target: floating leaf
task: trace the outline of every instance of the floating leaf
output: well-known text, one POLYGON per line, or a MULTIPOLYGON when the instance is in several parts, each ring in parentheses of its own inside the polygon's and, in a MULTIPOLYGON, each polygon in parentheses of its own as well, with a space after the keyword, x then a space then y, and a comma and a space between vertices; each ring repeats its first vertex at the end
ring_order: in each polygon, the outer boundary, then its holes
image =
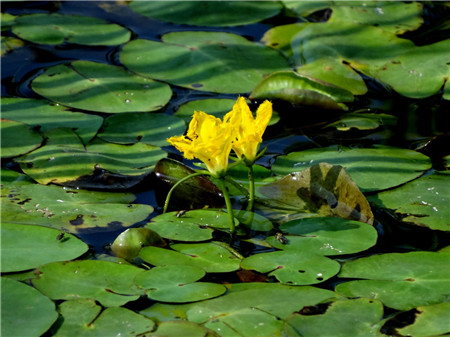
POLYGON ((288 286, 276 283, 243 283, 228 285, 229 289, 228 293, 220 297, 206 301, 184 305, 163 305, 157 304, 140 312, 149 317, 159 317, 163 320, 163 315, 168 319, 179 319, 185 317, 191 322, 202 323, 203 326, 216 332, 221 336, 234 337, 244 336, 249 337, 275 336, 282 331, 283 320, 294 311, 300 310, 303 306, 314 305, 330 299, 334 297, 334 293, 328 290, 305 286, 301 287, 295 286, 288 286))
POLYGON ((373 130, 381 126, 388 125, 393 125, 397 122, 397 118, 392 115, 377 113, 360 113, 357 112, 353 113, 349 113, 342 116, 339 120, 328 125, 328 127, 333 127, 340 131, 348 131, 352 129, 363 130, 373 130))
POLYGON ((273 72, 290 68, 286 60, 274 50, 258 44, 253 43, 238 35, 222 32, 185 32, 166 33, 162 38, 163 42, 138 39, 130 42, 125 45, 120 55, 120 60, 125 66, 139 74, 175 85, 197 90, 225 93, 246 93, 251 91, 257 83, 261 81, 264 76, 273 72))
POLYGON ((59 310, 62 317, 62 323, 57 329, 53 336, 76 336, 80 337, 89 336, 128 336, 142 334, 149 332, 154 328, 155 323, 151 320, 128 309, 121 307, 117 307, 107 308, 104 310, 91 299, 77 299, 63 302, 59 306, 59 310))
POLYGON ((58 316, 53 302, 34 288, 20 282, 4 277, 1 278, 1 323, 1 336, 40 336, 45 333, 56 320, 58 316))
POLYGON ((448 81, 450 74, 448 52, 450 49, 450 39, 448 39, 429 45, 416 47, 397 57, 393 58, 384 64, 376 73, 378 79, 387 84, 399 93, 404 96, 412 98, 423 98, 431 96, 437 93, 448 81))
POLYGON ((223 244, 216 242, 209 242, 207 243, 183 244, 174 244, 170 246, 173 250, 166 249, 155 247, 144 247, 140 253, 140 257, 147 262, 155 266, 174 265, 182 264, 201 268, 209 273, 229 272, 239 269, 240 258, 235 255, 231 247, 226 248, 223 244))
POLYGON ((115 143, 124 144, 131 144, 139 142, 156 146, 168 146, 167 138, 184 133, 186 129, 184 121, 179 118, 169 115, 150 113, 126 113, 114 115, 106 118, 102 130, 98 136, 104 140, 115 143))
POLYGON ((19 159, 23 171, 39 183, 44 184, 63 184, 68 186, 87 187, 95 181, 94 187, 113 188, 126 188, 134 185, 150 173, 158 160, 166 156, 166 153, 159 148, 148 144, 138 143, 131 145, 124 145, 114 144, 98 140, 93 141, 85 147, 80 141, 77 135, 71 129, 52 129, 45 134, 48 138, 45 146, 19 159), (126 176, 135 176, 130 178, 126 176))
POLYGON ((244 269, 252 269, 262 273, 266 273, 271 272, 267 275, 276 277, 281 282, 285 284, 298 285, 307 285, 319 283, 328 279, 337 274, 340 269, 340 263, 320 255, 303 251, 285 250, 287 251, 279 251, 255 254, 243 259, 240 266, 244 269))
POLYGON ((133 282, 136 276, 144 270, 134 266, 96 260, 80 260, 82 261, 64 262, 57 262, 44 265, 37 269, 37 277, 31 281, 35 287, 44 294, 52 299, 57 300, 63 299, 67 300, 84 298, 96 300, 106 307, 115 306, 120 306, 130 301, 136 300, 142 292, 135 286, 133 282))
POLYGON ((196 282, 206 274, 204 270, 198 267, 186 265, 167 265, 153 268, 137 276, 135 281, 138 286, 146 290, 146 294, 150 298, 158 301, 179 303, 199 301, 219 296, 225 293, 226 289, 223 285, 207 282, 196 282))
POLYGON ((162 322, 158 324, 157 332, 152 332, 152 336, 157 337, 179 337, 181 330, 184 337, 220 337, 216 333, 202 326, 202 325, 187 321, 169 321, 167 322, 162 322))
POLYGON ((393 253, 369 256, 345 263, 338 277, 346 278, 362 278, 367 280, 358 280, 339 284, 336 288, 337 293, 349 297, 363 297, 379 299, 387 306, 399 310, 408 310, 418 306, 436 304, 445 301, 448 296, 448 281, 450 277, 450 269, 442 267, 447 265, 450 258, 450 253, 423 252, 393 253))
POLYGON ((333 337, 379 337, 386 336, 379 331, 384 323, 383 316, 383 306, 380 301, 362 298, 353 300, 341 300, 334 302, 330 305, 325 313, 313 315, 306 315, 301 313, 294 313, 286 320, 285 329, 288 337, 298 337, 296 336, 308 337, 325 336, 329 334, 332 325, 332 333, 333 337))
POLYGON ((215 27, 244 25, 258 22, 273 16, 279 13, 282 7, 277 2, 257 1, 224 2, 208 1, 199 2, 195 1, 152 2, 132 1, 129 6, 133 11, 152 18, 178 24, 184 24, 202 26, 213 26, 215 27))
MULTIPOLYGON (((196 176, 185 181, 174 189, 169 204, 169 210, 174 210, 200 208, 207 206, 215 208, 223 207, 224 201, 220 190, 207 176, 196 176)), ((165 158, 158 161, 154 169, 154 171, 159 183, 156 187, 156 197, 159 204, 163 204, 171 187, 180 180, 191 174, 196 173, 193 169, 173 159, 165 158)))
POLYGON ((164 247, 166 244, 164 240, 155 232, 149 229, 145 228, 129 228, 123 232, 116 238, 111 246, 111 250, 117 257, 122 258, 127 260, 131 260, 137 257, 142 247, 147 246, 151 246, 164 247))
MULTIPOLYGON (((369 224, 373 224, 373 215, 369 204, 352 179, 342 166, 323 163, 314 165, 312 160, 307 163, 314 166, 299 172, 294 172, 273 183, 266 184, 258 189, 260 193, 270 199, 269 202, 273 202, 278 203, 280 207, 289 206, 291 210, 297 210, 297 213, 306 212, 317 214, 321 216, 335 216, 365 222, 369 224)), ((292 164, 292 156, 287 155, 286 159, 280 156, 273 167, 274 171, 280 171, 289 166, 284 163, 292 164)), ((296 163, 292 165, 294 170, 299 170, 300 165, 296 163)), ((300 158, 306 160, 307 156, 300 158)), ((306 162, 302 162, 304 168, 306 162)))
POLYGON ((87 45, 118 45, 126 42, 130 39, 131 32, 125 28, 101 19, 87 16, 69 15, 62 15, 55 13, 49 14, 39 13, 37 14, 25 15, 17 17, 12 28, 13 33, 21 38, 35 43, 56 45, 65 42, 87 45))
POLYGON ((24 44, 25 43, 21 40, 11 37, 5 36, 1 36, 1 48, 0 55, 2 56, 6 54, 7 52, 12 51, 12 50, 23 46, 24 44))
POLYGON ((300 152, 293 152, 285 156, 278 157, 271 169, 278 174, 285 174, 298 171, 302 169, 316 164, 319 162, 326 162, 335 165, 342 165, 363 192, 382 190, 403 184, 421 175, 426 170, 431 168, 431 163, 428 157, 418 152, 410 150, 392 147, 382 146, 376 146, 372 148, 348 148, 332 146, 327 148, 316 148, 307 150, 300 152))
POLYGON ((446 302, 428 306, 421 306, 416 308, 416 317, 414 323, 403 328, 397 329, 397 332, 404 336, 424 337, 428 337, 444 335, 450 333, 450 327, 448 323, 448 314, 450 311, 450 303, 446 302))
POLYGON ((434 174, 422 177, 407 184, 393 190, 385 191, 369 197, 369 200, 379 207, 389 208, 394 209, 397 214, 401 215, 402 221, 422 226, 428 227, 435 230, 450 231, 450 215, 448 207, 450 203, 449 185, 450 175, 446 173, 435 172, 434 174))
POLYGON ((31 151, 39 147, 43 140, 41 135, 36 131, 32 129, 30 125, 11 120, 3 119, 1 121, 1 141, 2 147, 1 156, 2 158, 15 157, 31 151))
POLYGON ((48 101, 25 98, 3 98, 1 101, 2 115, 4 118, 28 124, 34 127, 38 127, 42 133, 55 128, 62 127, 72 128, 81 139, 86 143, 95 136, 98 130, 102 125, 103 121, 102 117, 74 111, 69 111, 67 107, 52 104, 48 101))
POLYGON ((115 230, 132 225, 137 222, 145 220, 153 210, 152 206, 131 203, 136 197, 130 193, 118 193, 96 192, 65 188, 54 186, 46 186, 35 184, 28 184, 21 186, 14 186, 7 188, 2 188, 2 221, 6 223, 33 224, 61 229, 65 228, 71 232, 78 233, 115 230))
POLYGON ((32 83, 32 89, 41 95, 53 101, 73 108, 110 113, 155 111, 161 108, 170 100, 172 92, 169 86, 131 73, 120 67, 88 61, 75 61, 69 64, 61 64, 46 69, 44 73, 35 78, 32 83))
POLYGON ((327 109, 345 109, 345 106, 338 104, 341 102, 349 102, 353 100, 353 95, 348 91, 317 79, 312 78, 308 76, 298 74, 294 72, 277 72, 270 75, 259 82, 252 92, 249 98, 256 99, 279 99, 287 101, 297 105, 308 105, 315 106, 327 109))
POLYGON ((279 228, 285 235, 287 242, 283 243, 277 240, 275 236, 268 237, 266 241, 276 248, 286 250, 294 251, 300 254, 307 253, 313 253, 328 256, 332 255, 353 254, 367 249, 375 245, 377 240, 377 231, 372 226, 356 221, 339 218, 314 217, 298 219, 281 224, 279 228))
POLYGON ((36 226, 2 223, 1 228, 2 245, 1 246, 1 269, 2 273, 20 271, 34 268, 40 265, 51 262, 68 260, 76 258, 84 253, 88 250, 88 246, 80 240, 70 234, 59 231, 54 229, 36 226))
POLYGON ((2 13, 4 12, 0 13, 1 21, 1 32, 6 31, 10 29, 16 18, 16 16, 6 13, 2 13))

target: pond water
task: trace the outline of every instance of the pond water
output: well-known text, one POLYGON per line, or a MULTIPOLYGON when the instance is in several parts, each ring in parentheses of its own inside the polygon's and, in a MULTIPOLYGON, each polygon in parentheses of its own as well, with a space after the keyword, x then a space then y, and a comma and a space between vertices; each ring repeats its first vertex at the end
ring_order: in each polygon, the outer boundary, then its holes
POLYGON ((156 330, 156 335, 178 336, 181 330, 187 335, 259 336, 283 333, 288 336, 327 336, 327 323, 339 320, 336 336, 435 336, 447 334, 449 263, 449 126, 447 122, 450 94, 448 49, 450 7, 445 3, 395 2, 158 2, 2 2, 2 294, 2 307, 19 307, 34 326, 21 328, 13 315, 2 313, 2 334, 57 335, 76 330, 76 335, 143 335, 156 330), (185 133, 195 109, 222 118, 242 95, 254 113, 266 98, 272 102, 274 111, 259 149, 267 148, 254 167, 256 194, 255 213, 246 213, 247 166, 239 164, 227 174, 242 186, 228 185, 238 231, 230 237, 227 214, 218 179, 194 178, 175 189, 167 214, 161 214, 170 185, 203 165, 198 160, 188 160, 165 140, 185 133), (432 322, 430 331, 421 335, 423 315, 432 322), (132 321, 132 330, 112 321, 132 321), (27 301, 38 301, 37 310, 26 308, 27 301), (84 327, 95 320, 94 333, 84 327), (128 227, 141 229, 123 233, 128 227))

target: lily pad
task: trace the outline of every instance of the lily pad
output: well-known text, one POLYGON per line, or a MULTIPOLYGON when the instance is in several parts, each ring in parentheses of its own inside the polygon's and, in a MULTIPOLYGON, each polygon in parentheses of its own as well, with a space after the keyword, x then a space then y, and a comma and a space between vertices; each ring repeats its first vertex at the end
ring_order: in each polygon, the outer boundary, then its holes
POLYGON ((340 218, 315 217, 298 219, 281 224, 279 228, 285 235, 287 242, 283 243, 277 240, 275 236, 268 237, 266 241, 276 248, 286 250, 294 251, 300 254, 307 253, 313 253, 328 256, 334 255, 353 254, 367 249, 375 245, 377 240, 377 231, 371 226, 358 221, 354 221, 340 218))
POLYGON ((42 293, 54 300, 58 300, 63 299, 67 300, 76 299, 92 299, 98 301, 105 307, 120 306, 130 301, 137 300, 142 293, 134 284, 134 279, 138 274, 143 272, 143 270, 134 266, 97 260, 80 260, 82 261, 62 262, 57 262, 48 264, 40 267, 36 270, 37 277, 32 280, 33 285, 42 293))
POLYGON ((329 334, 332 326, 333 333, 333 337, 379 337, 386 336, 379 331, 384 323, 383 316, 383 305, 380 301, 363 298, 362 299, 346 300, 341 300, 334 302, 330 305, 325 313, 318 315, 305 315, 301 313, 295 313, 286 319, 285 330, 287 337, 308 337, 325 336, 329 334))
POLYGON ((177 110, 174 115, 180 118, 183 118, 186 123, 188 123, 191 121, 194 111, 203 111, 209 114, 222 119, 225 115, 227 113, 232 110, 233 107, 237 100, 232 99, 214 98, 209 99, 205 99, 193 100, 183 104, 177 110))
POLYGON ((144 247, 141 251, 139 256, 144 260, 149 263, 156 266, 173 265, 183 264, 183 265, 199 267, 209 273, 231 272, 239 269, 239 266, 241 258, 234 254, 234 250, 228 246, 219 242, 209 242, 207 243, 183 244, 174 244, 170 246, 172 250, 155 247, 144 247))
POLYGON ((184 31, 186 32, 174 32, 163 35, 162 42, 138 39, 130 42, 125 45, 120 55, 120 60, 126 67, 139 74, 175 85, 191 89, 224 93, 248 93, 262 80, 264 76, 276 71, 285 70, 291 68, 286 60, 277 52, 267 47, 249 41, 241 36, 230 33, 220 32, 184 31))
POLYGON ((38 225, 63 229, 76 233, 102 231, 102 232, 115 230, 133 225, 135 223, 145 220, 154 209, 150 205, 130 204, 136 197, 130 193, 119 193, 97 192, 51 186, 46 186, 35 184, 24 184, 26 185, 2 188, 2 221, 12 223, 38 225))
POLYGON ((278 14, 283 7, 276 2, 258 1, 221 2, 211 1, 203 1, 201 2, 193 1, 153 2, 131 1, 130 8, 136 12, 151 18, 178 24, 184 24, 202 26, 212 26, 216 27, 245 25, 258 22, 278 14))
MULTIPOLYGON (((274 172, 284 171, 288 166, 292 173, 273 183, 267 184, 259 188, 259 192, 267 198, 267 202, 272 204, 276 208, 288 207, 297 213, 309 213, 316 214, 320 216, 333 216, 360 221, 372 224, 374 218, 369 204, 366 199, 350 176, 342 166, 325 163, 315 164, 313 160, 308 161, 307 155, 303 156, 289 156, 278 158, 273 167, 274 172), (303 162, 299 163, 294 163, 292 157, 296 159, 300 157, 303 162), (298 172, 303 167, 309 164, 313 166, 298 172)), ((309 151, 305 151, 297 154, 302 154, 309 151)))
POLYGON ((98 130, 102 125, 103 121, 102 117, 74 111, 69 111, 66 107, 43 100, 39 100, 26 98, 2 98, 1 102, 2 114, 3 118, 25 123, 33 127, 39 127, 40 132, 45 132, 51 129, 62 127, 72 128, 85 144, 94 137, 98 130))
POLYGON ((369 113, 356 112, 343 115, 339 120, 328 125, 328 127, 333 127, 340 131, 348 131, 352 129, 363 130, 373 130, 379 127, 387 125, 395 125, 397 121, 397 117, 388 114, 376 113, 369 113))
POLYGON ((146 228, 129 228, 123 232, 116 238, 111 246, 111 250, 117 257, 122 258, 128 260, 132 260, 137 257, 142 247, 147 246, 151 246, 164 247, 166 244, 164 240, 155 232, 146 228))
POLYGON ((121 307, 117 307, 107 308, 104 310, 92 300, 88 299, 75 299, 73 300, 65 301, 59 305, 59 311, 62 317, 62 323, 57 329, 53 336, 77 336, 81 337, 88 336, 129 336, 147 333, 153 329, 155 325, 153 321, 128 309, 121 307))
POLYGON ((122 144, 131 144, 139 142, 156 146, 167 146, 170 144, 165 140, 172 136, 182 134, 186 129, 185 123, 182 119, 169 115, 143 112, 145 113, 129 113, 117 114, 106 118, 102 130, 98 136, 105 141, 122 144))
POLYGON ((262 273, 266 273, 271 272, 267 275, 276 277, 281 283, 293 285, 307 285, 319 283, 328 279, 337 274, 340 269, 340 263, 320 255, 303 251, 285 250, 287 251, 279 251, 255 254, 243 259, 240 266, 244 269, 252 269, 262 273))
POLYGON ((138 143, 131 145, 122 145, 96 140, 85 146, 81 143, 77 135, 70 129, 65 128, 51 130, 46 133, 47 141, 45 146, 19 159, 21 167, 25 173, 41 184, 46 184, 50 183, 81 187, 90 187, 83 184, 90 184, 95 179, 97 188, 126 188, 133 185, 150 173, 158 160, 166 156, 165 152, 158 147, 142 143, 138 143), (136 179, 127 180, 125 176, 135 176, 136 179))
POLYGON ((302 105, 315 106, 327 109, 346 109, 345 105, 338 104, 341 102, 351 102, 354 96, 348 91, 325 82, 305 75, 301 75, 294 72, 276 72, 263 79, 254 89, 249 97, 252 99, 281 99, 297 105, 302 105))
POLYGON ((101 19, 87 16, 69 15, 62 15, 55 13, 49 14, 39 13, 37 14, 25 15, 17 17, 12 28, 13 33, 21 38, 35 43, 56 45, 66 42, 87 45, 92 45, 96 46, 101 45, 118 45, 126 42, 130 39, 131 32, 125 28, 101 19))
POLYGON ((448 297, 448 281, 450 277, 450 269, 442 267, 448 265, 450 258, 450 253, 446 252, 422 252, 390 253, 366 257, 345 263, 338 276, 344 278, 361 278, 366 280, 351 281, 339 284, 336 288, 336 292, 346 297, 364 297, 378 299, 387 306, 399 310, 408 310, 419 306, 435 304, 445 302, 448 297))
POLYGON ((202 323, 204 327, 213 330, 221 336, 234 337, 244 336, 249 337, 276 336, 283 329, 283 320, 294 311, 300 310, 303 306, 314 305, 334 297, 334 293, 328 290, 305 286, 301 287, 284 285, 277 283, 245 283, 241 284, 230 284, 228 293, 215 299, 184 305, 155 305, 140 312, 148 317, 161 316, 160 308, 168 315, 172 313, 179 317, 185 316, 190 322, 202 323))
POLYGON ((23 46, 24 42, 21 40, 17 39, 13 37, 3 36, 1 36, 1 46, 0 55, 2 56, 6 54, 6 53, 15 49, 23 46))
POLYGON ((421 306, 416 308, 416 318, 413 324, 407 326, 396 330, 397 332, 404 336, 427 337, 445 335, 450 333, 450 327, 448 323, 448 314, 450 311, 450 303, 446 302, 428 306, 421 306))
POLYGON ((50 67, 32 81, 32 89, 39 94, 55 102, 71 107, 84 110, 112 113, 154 111, 162 108, 170 99, 172 92, 167 84, 157 82, 150 79, 135 75, 120 67, 88 61, 75 61, 69 64, 62 64, 50 67))
POLYGON ((1 305, 2 309, 1 314, 1 336, 41 336, 48 330, 58 317, 58 315, 55 309, 55 304, 47 297, 34 288, 20 282, 5 277, 1 277, 1 305))
POLYGON ((431 163, 428 157, 418 152, 410 150, 392 147, 382 146, 376 146, 372 148, 348 148, 332 146, 325 148, 316 148, 307 150, 300 152, 293 152, 285 156, 278 157, 271 169, 277 174, 285 174, 298 171, 302 169, 316 164, 319 162, 326 162, 335 165, 342 165, 361 190, 363 192, 375 191, 382 190, 400 185, 422 175, 425 170, 431 168, 431 163))
POLYGON ((436 172, 420 178, 393 190, 385 191, 369 197, 371 202, 380 207, 394 209, 396 213, 401 216, 402 221, 422 226, 428 227, 435 230, 450 231, 450 212, 448 206, 450 202, 449 186, 450 174, 436 172))
POLYGON ((220 337, 216 333, 211 330, 204 327, 202 325, 187 321, 169 321, 159 323, 156 331, 152 332, 152 336, 157 337, 179 337, 180 331, 184 332, 183 333, 183 337, 220 337))
POLYGON ((51 262, 69 260, 77 258, 88 250, 88 246, 73 235, 59 231, 55 229, 38 226, 33 226, 16 224, 2 223, 1 228, 1 236, 2 240, 1 251, 1 273, 21 271, 34 268, 40 265, 51 262))
POLYGON ((179 303, 199 301, 219 296, 226 292, 226 288, 220 284, 208 282, 196 282, 206 274, 204 270, 198 267, 186 265, 167 265, 153 268, 137 276, 135 281, 138 286, 146 290, 147 296, 152 299, 163 302, 170 302, 179 303))
POLYGON ((1 158, 15 157, 29 152, 39 147, 43 140, 41 135, 27 124, 11 120, 3 119, 1 121, 1 143, 2 145, 1 158))

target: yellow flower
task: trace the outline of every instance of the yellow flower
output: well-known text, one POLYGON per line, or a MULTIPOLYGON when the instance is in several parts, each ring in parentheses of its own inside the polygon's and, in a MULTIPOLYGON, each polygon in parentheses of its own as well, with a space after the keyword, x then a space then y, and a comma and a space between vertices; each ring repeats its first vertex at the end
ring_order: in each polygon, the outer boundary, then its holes
POLYGON ((192 119, 189 125, 188 131, 185 136, 175 136, 167 139, 168 142, 182 152, 187 160, 197 158, 204 162, 210 172, 217 176, 223 175, 226 171, 228 167, 228 158, 231 151, 232 143, 233 139, 232 130, 228 124, 223 123, 220 119, 201 111, 195 111, 192 119))
POLYGON ((224 123, 228 123, 232 125, 235 140, 232 147, 236 154, 240 159, 244 157, 247 164, 253 164, 256 158, 259 145, 262 141, 262 136, 272 116, 272 103, 266 100, 262 103, 257 110, 256 115, 256 120, 253 116, 244 98, 243 97, 239 97, 231 112, 228 113, 224 118, 224 123))

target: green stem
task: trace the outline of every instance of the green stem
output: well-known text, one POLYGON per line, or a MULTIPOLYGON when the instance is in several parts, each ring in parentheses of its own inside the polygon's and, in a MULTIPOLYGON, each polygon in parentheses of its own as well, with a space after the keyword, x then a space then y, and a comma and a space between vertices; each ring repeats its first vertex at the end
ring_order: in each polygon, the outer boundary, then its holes
POLYGON ((175 188, 182 183, 187 180, 196 176, 203 175, 212 175, 207 171, 203 171, 201 172, 197 172, 189 175, 181 179, 176 183, 175 183, 169 191, 166 197, 165 203, 164 204, 163 213, 165 213, 168 211, 167 210, 171 196, 175 188))
POLYGON ((225 185, 225 180, 222 176, 219 180, 219 188, 222 190, 223 196, 225 200, 227 211, 229 218, 229 225, 231 234, 234 234, 235 230, 234 218, 233 209, 231 203, 230 197, 225 185))
POLYGON ((249 189, 249 198, 247 207, 247 211, 251 212, 253 211, 255 195, 255 185, 253 171, 252 165, 250 165, 249 167, 248 165, 248 169, 249 189))

